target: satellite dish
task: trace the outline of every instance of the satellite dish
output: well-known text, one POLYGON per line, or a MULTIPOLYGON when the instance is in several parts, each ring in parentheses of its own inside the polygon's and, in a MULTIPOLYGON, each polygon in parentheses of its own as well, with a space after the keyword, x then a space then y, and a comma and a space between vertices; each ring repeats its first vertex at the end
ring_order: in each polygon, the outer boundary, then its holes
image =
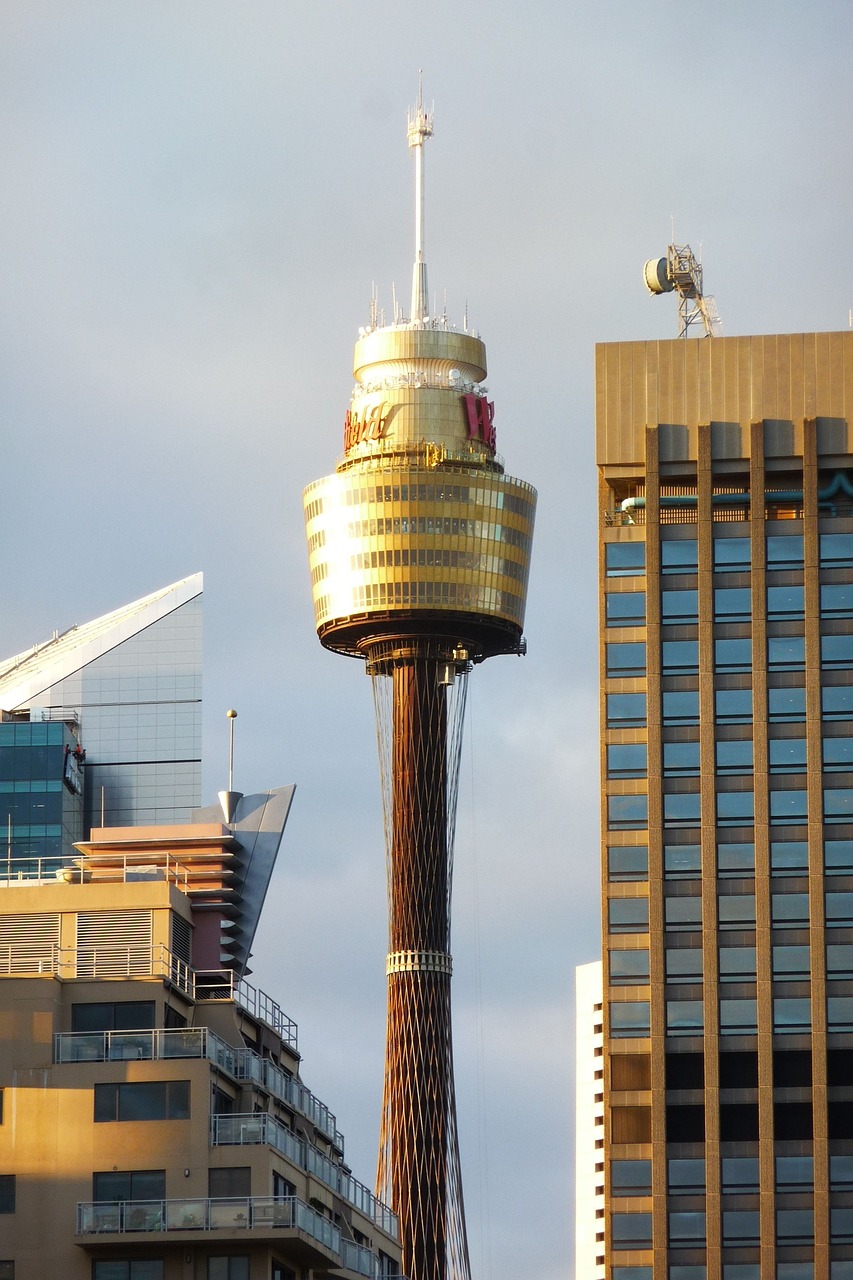
POLYGON ((668 275, 668 262, 666 257, 661 258, 649 260, 645 263, 643 274, 644 282, 650 293, 659 295, 673 291, 675 282, 668 275))

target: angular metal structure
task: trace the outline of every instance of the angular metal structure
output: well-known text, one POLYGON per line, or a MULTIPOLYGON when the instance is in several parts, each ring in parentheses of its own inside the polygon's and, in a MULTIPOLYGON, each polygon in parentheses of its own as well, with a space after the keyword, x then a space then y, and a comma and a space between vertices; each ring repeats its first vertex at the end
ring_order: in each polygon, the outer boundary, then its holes
POLYGON ((432 135, 432 118, 420 102, 409 120, 408 139, 416 160, 416 253, 410 318, 396 313, 388 326, 373 303, 371 321, 355 347, 356 383, 344 428, 344 453, 334 473, 307 487, 304 497, 316 623, 323 646, 363 660, 374 683, 386 829, 389 907, 388 1010, 383 1124, 377 1181, 400 1216, 404 1273, 412 1280, 468 1280, 469 1268, 456 1131, 450 1012, 450 910, 454 822, 466 678, 472 665, 494 655, 525 652, 522 636, 536 493, 527 483, 507 476, 495 448, 493 405, 485 398, 486 350, 477 336, 429 313, 423 238, 423 142, 432 135))

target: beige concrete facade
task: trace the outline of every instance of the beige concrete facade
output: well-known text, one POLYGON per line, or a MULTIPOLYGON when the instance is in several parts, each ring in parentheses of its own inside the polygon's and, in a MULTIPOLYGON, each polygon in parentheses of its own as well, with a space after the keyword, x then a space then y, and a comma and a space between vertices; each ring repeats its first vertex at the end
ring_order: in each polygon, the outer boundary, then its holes
POLYGON ((96 833, 66 877, 42 882, 6 880, 0 887, 0 1273, 15 1280, 137 1280, 305 1280, 398 1274, 399 1249, 394 1215, 349 1173, 334 1115, 301 1081, 295 1026, 274 1001, 226 970, 194 965, 192 933, 227 895, 229 830, 208 825, 124 834, 136 850, 116 855, 122 832, 96 833))
POLYGON ((605 345, 596 349, 597 440, 600 496, 602 785, 607 1236, 607 1275, 621 1280, 849 1280, 853 1272, 853 703, 853 495, 850 421, 853 410, 853 332, 605 345))

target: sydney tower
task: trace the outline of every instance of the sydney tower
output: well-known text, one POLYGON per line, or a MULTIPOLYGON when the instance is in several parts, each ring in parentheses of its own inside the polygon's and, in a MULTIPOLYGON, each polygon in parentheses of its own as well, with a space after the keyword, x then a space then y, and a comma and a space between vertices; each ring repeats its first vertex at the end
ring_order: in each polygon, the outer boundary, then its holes
POLYGON ((372 678, 377 715, 387 851, 389 915, 388 993, 385 1080, 377 1191, 400 1216, 404 1274, 412 1280, 467 1280, 470 1275, 457 1142, 451 1031, 450 905, 457 782, 467 676, 473 665, 495 655, 524 653, 522 634, 535 509, 535 490, 506 474, 495 444, 494 408, 482 385, 486 375, 485 346, 473 332, 459 330, 429 308, 424 247, 423 145, 432 134, 432 117, 420 102, 408 122, 408 142, 416 162, 416 251, 410 315, 394 314, 388 325, 373 303, 371 321, 354 348, 355 386, 344 424, 344 452, 333 474, 311 484, 304 495, 316 627, 323 646, 362 660, 372 678))

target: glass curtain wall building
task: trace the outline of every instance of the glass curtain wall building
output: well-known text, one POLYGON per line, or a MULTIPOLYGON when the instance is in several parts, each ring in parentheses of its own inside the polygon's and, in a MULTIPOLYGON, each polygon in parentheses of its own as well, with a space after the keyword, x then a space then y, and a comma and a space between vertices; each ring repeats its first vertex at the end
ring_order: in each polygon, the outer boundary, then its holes
MULTIPOLYGON (((188 821, 201 799, 201 632, 202 574, 196 574, 88 623, 76 626, 0 664, 0 709, 9 731, 29 722, 34 735, 39 723, 67 722, 73 725, 86 755, 83 770, 86 832, 94 826, 111 826, 156 825, 188 821)), ((0 824, 7 819, 0 801, 0 824)))
POLYGON ((607 1273, 609 1280, 846 1280, 853 1278, 853 466, 849 420, 853 403, 853 332, 604 345, 597 349, 597 448, 600 484, 604 1033, 607 1273))

